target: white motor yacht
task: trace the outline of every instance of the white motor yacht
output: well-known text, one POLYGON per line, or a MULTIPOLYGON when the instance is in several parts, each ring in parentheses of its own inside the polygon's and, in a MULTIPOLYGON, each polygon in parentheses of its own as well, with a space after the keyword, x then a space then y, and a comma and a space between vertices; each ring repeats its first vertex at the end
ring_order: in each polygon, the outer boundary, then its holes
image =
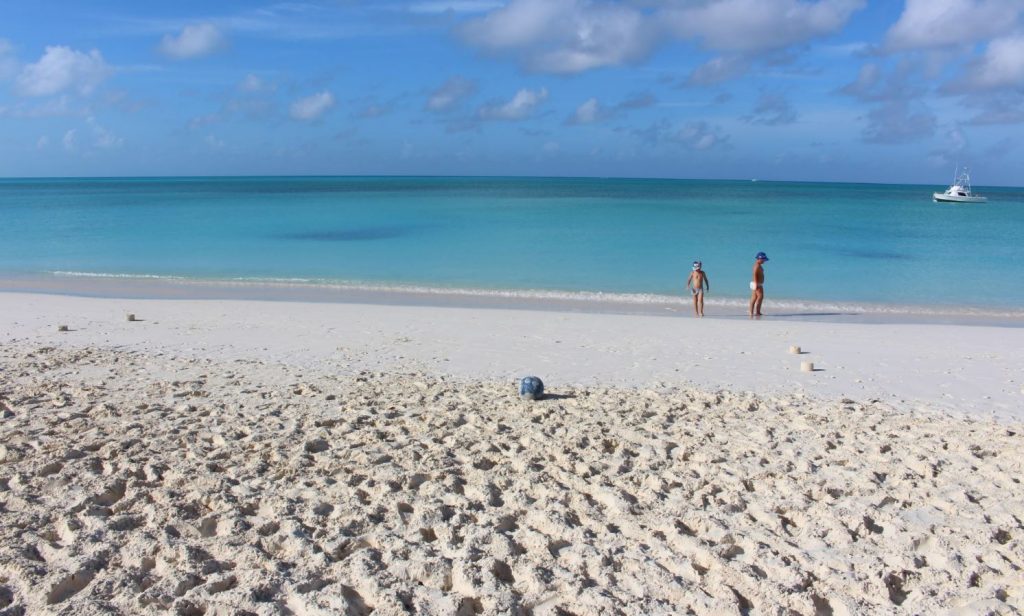
POLYGON ((944 193, 933 193, 933 201, 940 202, 975 203, 982 203, 987 201, 986 197, 972 194, 968 169, 965 168, 958 176, 956 169, 954 172, 954 179, 952 184, 944 193))

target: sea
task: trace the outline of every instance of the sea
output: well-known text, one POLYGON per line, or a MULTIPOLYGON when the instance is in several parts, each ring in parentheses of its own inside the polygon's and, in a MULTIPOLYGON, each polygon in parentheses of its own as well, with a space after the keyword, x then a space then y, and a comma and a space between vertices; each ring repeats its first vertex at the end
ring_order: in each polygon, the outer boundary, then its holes
POLYGON ((710 280, 709 306, 745 307, 755 253, 767 252, 765 312, 774 305, 792 313, 826 311, 960 313, 1024 316, 1024 187, 975 187, 990 200, 984 204, 938 204, 930 196, 946 186, 646 179, 438 177, 193 177, 109 179, 0 179, 0 290, 24 289, 30 280, 50 288, 101 288, 109 281, 166 281, 177 286, 223 284, 258 289, 371 289, 409 293, 532 298, 609 300, 638 304, 686 300, 685 283, 694 260, 701 260, 710 280))

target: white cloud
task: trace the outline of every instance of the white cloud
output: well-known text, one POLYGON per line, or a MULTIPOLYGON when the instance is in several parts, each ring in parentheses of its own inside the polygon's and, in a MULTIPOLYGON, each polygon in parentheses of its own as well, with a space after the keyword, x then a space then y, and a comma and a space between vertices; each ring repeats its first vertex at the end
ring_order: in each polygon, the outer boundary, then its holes
POLYGON ((330 92, 324 91, 298 100, 292 103, 290 110, 290 114, 292 118, 303 121, 310 121, 318 119, 325 113, 335 106, 335 98, 330 92))
POLYGON ((633 134, 652 144, 668 143, 673 144, 680 144, 694 150, 709 150, 716 147, 729 147, 729 135, 724 133, 720 127, 711 125, 704 120, 688 122, 680 128, 676 127, 666 119, 662 119, 645 129, 633 129, 633 134))
POLYGON ((120 147, 123 143, 123 139, 115 135, 98 123, 95 118, 90 116, 86 120, 93 133, 93 143, 96 148, 104 149, 108 149, 120 147))
POLYGON ((837 92, 865 101, 873 102, 904 101, 921 97, 927 91, 916 77, 920 73, 927 70, 915 57, 904 58, 887 73, 880 64, 869 62, 861 66, 856 79, 840 88, 837 92))
POLYGON ((574 113, 568 120, 568 124, 582 125, 595 123, 607 117, 607 112, 596 98, 590 98, 579 106, 574 113))
POLYGON ((13 56, 13 47, 10 42, 0 37, 0 81, 6 80, 14 77, 17 72, 17 64, 13 56))
POLYGON ((1005 91, 995 95, 987 92, 979 96, 976 92, 968 95, 964 102, 967 107, 978 109, 978 113, 970 119, 968 123, 977 125, 1014 124, 1024 123, 1024 92, 1011 92, 1005 91))
POLYGON ((164 54, 174 59, 188 59, 201 57, 209 55, 219 50, 225 46, 227 40, 217 26, 211 23, 199 23, 185 26, 178 36, 168 34, 163 37, 158 49, 164 54))
POLYGON ((569 125, 583 125, 603 122, 632 110, 642 109, 652 106, 656 101, 653 95, 647 92, 642 92, 631 96, 610 107, 603 104, 596 98, 592 97, 583 103, 567 118, 565 123, 569 125))
POLYGON ((428 110, 438 112, 446 111, 456 106, 462 101, 473 94, 476 90, 476 85, 474 81, 457 76, 449 79, 437 89, 431 93, 426 105, 428 110))
POLYGON ((760 97, 751 114, 741 119, 750 123, 775 126, 795 123, 797 119, 797 114, 792 105, 786 97, 780 94, 768 93, 763 93, 760 97))
POLYGON ((599 67, 619 65, 640 60, 646 56, 655 42, 654 26, 641 11, 619 4, 586 0, 513 0, 505 6, 479 18, 468 20, 461 29, 462 36, 470 44, 491 52, 510 53, 519 56, 523 64, 531 70, 556 73, 575 73, 599 67))
POLYGON ((728 140, 727 136, 723 135, 717 127, 712 127, 706 121, 688 122, 681 128, 676 135, 676 139, 692 149, 701 151, 725 144, 728 140))
POLYGON ((478 115, 481 119, 494 120, 520 120, 529 116, 538 105, 548 98, 547 88, 536 90, 520 89, 510 101, 500 104, 496 103, 482 106, 478 111, 478 115))
POLYGON ((65 150, 70 151, 74 151, 76 147, 77 135, 77 129, 69 129, 65 134, 62 140, 62 143, 65 150))
POLYGON ((255 93, 261 92, 272 88, 256 75, 252 74, 248 74, 237 87, 244 92, 255 93))
POLYGON ((208 135, 204 138, 204 142, 210 149, 217 150, 223 149, 226 145, 226 143, 223 139, 216 137, 212 135, 208 135))
POLYGON ((666 9, 661 17, 678 37, 700 39, 707 48, 733 52, 753 52, 780 49, 814 38, 830 34, 842 28, 854 12, 864 7, 866 0, 820 0, 813 2, 798 0, 709 0, 666 9))
POLYGON ((36 144, 36 150, 42 150, 46 149, 49 145, 50 141, 49 137, 44 135, 39 137, 36 144))
POLYGON ((750 62, 746 57, 738 55, 722 56, 714 58, 694 69, 685 82, 689 85, 705 86, 720 83, 743 75, 749 68, 750 62))
POLYGON ((1024 85, 1024 34, 1012 36, 993 40, 986 49, 977 68, 972 73, 972 81, 976 87, 999 87, 1024 85))
POLYGON ((983 40, 1012 31, 1024 12, 1024 4, 1019 0, 906 0, 904 11, 886 35, 886 47, 893 50, 902 50, 956 45, 983 40))
POLYGON ((48 46, 40 59, 36 62, 25 66, 16 79, 16 88, 19 93, 26 96, 48 96, 67 90, 74 90, 82 94, 89 94, 105 79, 113 72, 111 67, 104 61, 99 51, 95 49, 87 53, 80 52, 64 46, 48 46))
POLYGON ((554 73, 576 73, 597 68, 641 61, 660 43, 671 38, 701 41, 706 48, 737 54, 747 54, 780 49, 841 30, 853 13, 865 6, 867 0, 706 0, 683 2, 654 2, 598 0, 510 0, 506 5, 483 16, 467 20, 460 29, 463 40, 471 45, 489 52, 510 54, 528 69, 554 73))

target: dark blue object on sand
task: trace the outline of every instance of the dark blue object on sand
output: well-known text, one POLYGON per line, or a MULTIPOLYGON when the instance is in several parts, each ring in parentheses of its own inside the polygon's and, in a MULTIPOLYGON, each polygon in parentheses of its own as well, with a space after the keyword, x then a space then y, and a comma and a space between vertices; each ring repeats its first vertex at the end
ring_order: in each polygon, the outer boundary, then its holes
POLYGON ((533 400, 538 400, 543 397, 544 385, 540 378, 533 376, 524 377, 520 382, 519 393, 521 398, 533 400))

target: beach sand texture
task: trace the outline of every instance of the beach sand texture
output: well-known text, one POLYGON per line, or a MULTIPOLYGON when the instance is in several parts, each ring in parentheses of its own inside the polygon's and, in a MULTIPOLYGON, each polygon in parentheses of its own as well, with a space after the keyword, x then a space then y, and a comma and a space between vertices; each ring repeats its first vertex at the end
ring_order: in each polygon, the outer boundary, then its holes
POLYGON ((911 412, 868 400, 823 401, 803 395, 769 396, 681 388, 555 387, 554 396, 535 403, 519 400, 510 381, 392 372, 351 373, 251 359, 198 358, 147 350, 19 342, 1 347, 0 410, 0 613, 40 614, 176 613, 181 614, 420 614, 931 613, 1010 613, 1024 609, 1023 428, 1020 424, 911 412))

